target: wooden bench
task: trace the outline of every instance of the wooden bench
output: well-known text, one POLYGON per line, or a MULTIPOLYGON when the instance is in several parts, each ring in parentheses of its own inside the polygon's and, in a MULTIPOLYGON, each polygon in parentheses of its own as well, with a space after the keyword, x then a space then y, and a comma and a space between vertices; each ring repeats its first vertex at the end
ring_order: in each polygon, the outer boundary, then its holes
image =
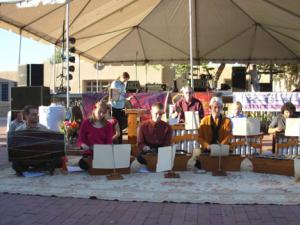
MULTIPOLYGON (((92 160, 94 160, 90 157, 86 159, 89 165, 89 168, 88 173, 91 175, 108 175, 112 173, 113 173, 114 170, 112 169, 97 169, 93 168, 92 164, 92 160)), ((116 169, 116 172, 122 174, 129 174, 131 171, 130 166, 128 168, 122 168, 116 169)), ((130 159, 130 164, 134 161, 135 157, 133 156, 131 156, 130 159)))
MULTIPOLYGON (((227 171, 240 171, 241 162, 246 158, 239 155, 229 155, 231 156, 226 156, 221 158, 221 166, 222 170, 227 171)), ((219 157, 211 157, 210 155, 206 154, 201 154, 198 158, 198 159, 200 162, 203 170, 210 171, 217 171, 219 167, 219 157)))

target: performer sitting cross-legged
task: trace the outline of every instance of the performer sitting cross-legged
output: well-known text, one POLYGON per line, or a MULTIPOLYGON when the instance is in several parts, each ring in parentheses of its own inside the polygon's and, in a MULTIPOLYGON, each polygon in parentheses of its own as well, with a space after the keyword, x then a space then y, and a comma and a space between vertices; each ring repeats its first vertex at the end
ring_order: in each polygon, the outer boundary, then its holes
MULTIPOLYGON (((210 150, 210 145, 213 144, 228 144, 232 129, 231 127, 231 123, 230 119, 221 114, 222 109, 223 105, 221 98, 217 97, 213 97, 210 102, 209 107, 210 105, 211 114, 204 117, 201 121, 199 131, 199 141, 201 145, 202 152, 209 152, 210 150)), ((201 167, 199 161, 196 161, 196 162, 195 166, 199 168, 201 167)))
POLYGON ((192 88, 188 85, 187 85, 181 88, 182 98, 176 102, 174 110, 176 110, 172 113, 172 117, 174 118, 178 118, 178 120, 180 123, 184 123, 185 121, 185 116, 184 112, 189 111, 193 111, 198 112, 199 117, 199 121, 203 118, 204 114, 204 110, 201 101, 194 97, 194 92, 192 88))
POLYGON ((172 130, 171 126, 167 123, 161 120, 162 116, 164 112, 163 109, 163 105, 160 103, 154 103, 151 107, 151 119, 141 124, 139 128, 137 144, 138 144, 139 154, 137 158, 138 162, 142 164, 147 164, 145 158, 144 160, 143 155, 149 153, 147 152, 157 153, 158 147, 171 146, 172 130))
POLYGON ((87 160, 88 157, 92 157, 93 153, 93 144, 112 144, 113 130, 112 124, 107 121, 105 117, 108 109, 106 102, 102 101, 98 101, 95 105, 92 112, 92 116, 88 119, 84 120, 80 128, 78 140, 78 144, 84 151, 83 158, 79 161, 79 165, 81 169, 88 170, 89 166, 87 160))

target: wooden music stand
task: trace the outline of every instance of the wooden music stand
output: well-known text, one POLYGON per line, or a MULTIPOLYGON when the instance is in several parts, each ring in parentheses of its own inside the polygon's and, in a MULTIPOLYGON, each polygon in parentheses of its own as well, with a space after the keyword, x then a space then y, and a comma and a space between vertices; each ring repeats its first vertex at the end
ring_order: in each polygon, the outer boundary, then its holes
POLYGON ((165 178, 180 178, 180 175, 172 170, 171 170, 166 173, 164 175, 165 178))
MULTIPOLYGON (((172 168, 172 169, 168 171, 168 172, 164 174, 164 178, 180 178, 180 175, 173 170, 174 164, 172 168)), ((174 159, 172 158, 173 152, 174 151, 176 151, 176 149, 174 150, 174 146, 172 146, 171 151, 171 155, 170 159, 171 161, 171 165, 174 163, 175 157, 174 155, 174 159)))
POLYGON ((218 154, 214 154, 214 153, 211 148, 211 152, 212 156, 217 156, 219 160, 218 161, 218 169, 213 171, 212 172, 212 176, 227 176, 227 174, 225 170, 224 171, 221 165, 222 157, 224 156, 228 156, 228 153, 222 152, 221 144, 219 144, 219 149, 218 154))
POLYGON ((113 163, 114 169, 113 167, 113 172, 109 175, 106 176, 107 180, 121 180, 125 178, 122 175, 116 171, 115 159, 114 150, 114 145, 112 145, 112 149, 113 163))

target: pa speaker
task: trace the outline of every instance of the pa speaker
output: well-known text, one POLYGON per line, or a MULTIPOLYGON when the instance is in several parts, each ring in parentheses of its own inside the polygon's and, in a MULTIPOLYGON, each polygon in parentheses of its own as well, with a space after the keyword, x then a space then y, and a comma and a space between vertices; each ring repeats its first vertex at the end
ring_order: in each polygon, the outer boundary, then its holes
POLYGON ((18 69, 18 86, 43 86, 44 84, 44 65, 42 64, 28 64, 24 65, 20 65, 18 69))
POLYGON ((203 92, 203 91, 205 92, 206 91, 207 81, 208 80, 204 79, 200 78, 202 79, 194 79, 194 91, 199 92, 203 92))
POLYGON ((260 91, 263 92, 272 92, 272 83, 262 83, 258 84, 260 85, 260 91))
POLYGON ((46 106, 50 105, 50 97, 51 99, 50 92, 50 88, 48 87, 39 86, 35 86, 33 87, 12 87, 11 90, 11 110, 21 110, 27 105, 31 105, 40 106, 42 105, 46 106))
POLYGON ((246 89, 246 67, 232 67, 232 91, 245 91, 246 89))

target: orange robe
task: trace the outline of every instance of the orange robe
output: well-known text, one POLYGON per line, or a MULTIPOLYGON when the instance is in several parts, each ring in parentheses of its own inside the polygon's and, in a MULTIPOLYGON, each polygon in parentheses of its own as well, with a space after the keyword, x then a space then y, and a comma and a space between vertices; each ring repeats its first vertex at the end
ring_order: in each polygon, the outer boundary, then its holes
MULTIPOLYGON (((199 131, 199 141, 203 150, 206 149, 211 144, 213 136, 213 132, 211 126, 211 115, 206 115, 201 121, 199 131)), ((220 127, 218 131, 219 132, 218 137, 218 142, 221 144, 229 144, 229 140, 231 135, 232 129, 231 123, 230 119, 222 115, 222 121, 220 127)), ((218 123, 218 119, 217 118, 214 122, 216 127, 218 123)))

